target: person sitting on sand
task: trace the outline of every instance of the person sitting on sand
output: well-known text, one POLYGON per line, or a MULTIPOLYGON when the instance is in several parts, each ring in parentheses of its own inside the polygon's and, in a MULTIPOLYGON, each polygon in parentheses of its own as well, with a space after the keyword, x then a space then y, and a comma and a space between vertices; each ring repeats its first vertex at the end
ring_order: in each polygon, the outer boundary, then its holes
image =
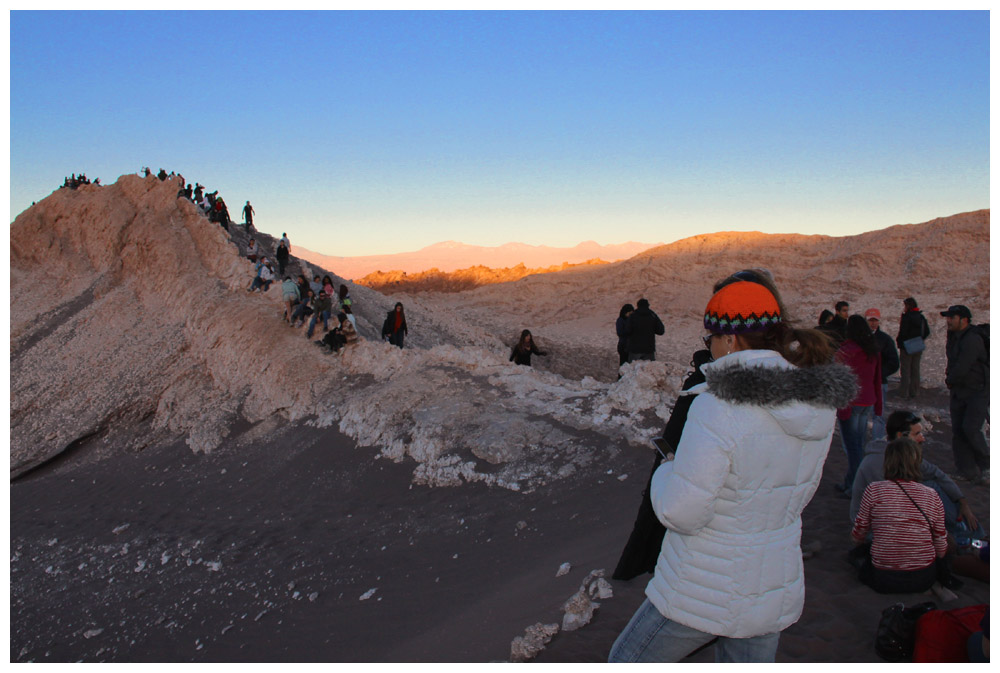
POLYGON ((872 533, 872 540, 859 569, 858 578, 879 593, 919 593, 930 589, 939 577, 946 578, 949 574, 943 563, 947 550, 947 538, 943 506, 935 491, 919 483, 922 478, 920 447, 911 439, 905 437, 893 440, 886 446, 883 470, 886 480, 871 483, 865 490, 851 536, 857 546, 864 548, 868 532, 872 533))
POLYGON ((337 297, 337 309, 342 311, 344 308, 352 305, 352 301, 349 295, 349 291, 346 285, 342 283, 340 286, 337 297))
POLYGON ((310 289, 312 289, 314 296, 318 296, 318 295, 323 288, 322 282, 319 275, 317 273, 309 284, 310 289))
POLYGON ((305 274, 299 274, 297 281, 298 286, 300 294, 300 301, 304 299, 307 295, 307 293, 310 288, 310 286, 305 274))
POLYGON ((531 366, 531 355, 534 354, 547 357, 547 353, 538 349, 529 330, 525 329, 521 333, 519 340, 513 347, 509 359, 511 361, 518 365, 531 366))
POLYGON ((259 279, 263 265, 263 259, 258 259, 254 265, 254 277, 251 281, 251 283, 247 288, 248 291, 253 291, 254 287, 254 283, 259 279))
POLYGON ((322 319, 325 331, 329 329, 329 321, 331 314, 331 300, 325 291, 321 290, 313 303, 312 308, 313 312, 307 330, 306 337, 311 339, 318 319, 322 319))
MULTIPOLYGON (((959 530, 958 519, 962 520, 970 531, 975 533, 974 537, 983 538, 985 534, 962 491, 946 473, 926 459, 922 459, 920 482, 932 489, 938 494, 944 508, 946 530, 953 535, 959 530)), ((856 519, 864 493, 869 484, 885 479, 883 468, 887 439, 869 441, 866 447, 864 457, 855 476, 850 507, 850 520, 853 524, 856 519)), ((922 447, 925 440, 923 433, 922 419, 909 410, 897 410, 888 415, 886 427, 888 442, 903 437, 910 438, 922 447)))
POLYGON ((308 289, 305 296, 301 299, 299 303, 295 308, 292 315, 292 323, 294 327, 300 327, 304 324, 307 317, 313 314, 313 304, 316 296, 312 289, 308 289))
POLYGON ((734 279, 713 294, 704 312, 705 339, 715 360, 702 366, 707 382, 691 389, 699 392, 692 404, 675 455, 668 454, 653 476, 650 492, 653 509, 666 530, 653 578, 646 588, 646 598, 612 647, 609 662, 678 661, 717 638, 715 661, 774 662, 781 631, 800 619, 805 597, 800 541, 802 513, 819 485, 834 429, 836 409, 849 402, 857 387, 851 370, 831 360, 833 348, 825 334, 789 326, 778 295, 759 283, 734 279))
POLYGON ((255 291, 259 288, 266 293, 274 279, 274 275, 270 260, 264 257, 260 272, 260 273, 254 280, 250 291, 255 291))
POLYGON ((353 308, 349 305, 344 305, 341 311, 345 314, 355 330, 357 329, 356 319, 353 313, 353 308))
POLYGON ((342 348, 356 344, 359 338, 354 326, 351 321, 345 313, 341 312, 337 316, 339 324, 334 329, 327 332, 322 341, 317 341, 316 343, 324 346, 333 352, 337 352, 342 348))
POLYGON ((345 346, 350 346, 356 344, 359 340, 359 336, 353 323, 351 316, 344 312, 340 312, 337 317, 340 323, 340 328, 345 340, 345 346))

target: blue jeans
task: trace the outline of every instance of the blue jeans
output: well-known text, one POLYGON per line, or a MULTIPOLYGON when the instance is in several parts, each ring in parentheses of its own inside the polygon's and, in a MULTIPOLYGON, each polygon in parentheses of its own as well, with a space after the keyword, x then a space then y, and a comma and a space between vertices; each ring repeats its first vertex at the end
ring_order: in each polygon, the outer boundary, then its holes
POLYGON ((882 415, 873 415, 872 436, 872 440, 880 440, 886 438, 886 422, 885 417, 886 413, 884 401, 887 399, 888 388, 888 384, 884 383, 882 385, 883 401, 883 411, 882 415))
POLYGON ((942 502, 945 514, 945 524, 947 532, 950 533, 957 538, 959 533, 964 532, 964 534, 980 539, 984 538, 986 534, 981 522, 980 522, 976 530, 970 531, 966 527, 965 531, 960 531, 957 520, 959 516, 959 508, 958 503, 952 500, 945 492, 937 481, 932 480, 921 482, 926 486, 934 490, 938 495, 942 502))
POLYGON ((310 320, 307 332, 307 337, 311 338, 313 334, 318 317, 321 317, 323 321, 325 331, 329 331, 328 324, 330 316, 330 311, 323 311, 319 316, 314 312, 310 320))
POLYGON ((848 461, 848 466, 843 485, 847 492, 851 492, 855 475, 863 457, 868 418, 873 414, 873 406, 853 406, 851 416, 846 420, 839 420, 842 442, 848 461))
POLYGON ((647 598, 633 616, 614 644, 608 658, 609 663, 644 662, 678 662, 701 646, 717 638, 715 653, 716 662, 774 662, 781 632, 748 638, 727 638, 702 632, 672 621, 663 616, 647 598))
POLYGON ((298 320, 305 321, 306 316, 312 313, 312 310, 306 302, 301 302, 293 311, 291 321, 294 322, 298 320))

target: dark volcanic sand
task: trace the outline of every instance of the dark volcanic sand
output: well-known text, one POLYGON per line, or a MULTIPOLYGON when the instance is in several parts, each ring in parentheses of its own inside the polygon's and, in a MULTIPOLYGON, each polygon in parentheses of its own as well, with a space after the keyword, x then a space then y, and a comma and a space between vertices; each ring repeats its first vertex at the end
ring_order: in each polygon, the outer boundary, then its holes
MULTIPOLYGON (((29 476, 11 485, 11 661, 484 661, 508 659, 511 640, 536 620, 559 621, 560 607, 593 567, 590 560, 607 552, 607 534, 630 526, 631 507, 607 506, 619 500, 631 501, 637 477, 622 483, 598 470, 558 485, 555 492, 518 493, 475 484, 454 488, 410 487, 412 465, 374 459, 373 449, 358 448, 337 432, 298 425, 279 431, 265 444, 195 456, 183 443, 29 476), (554 577, 565 560, 575 565, 569 576, 554 577), (367 601, 358 599, 372 587, 378 590, 367 601)), ((649 456, 637 449, 625 462, 644 466, 649 456)))
MULTIPOLYGON (((534 622, 560 622, 561 606, 591 569, 605 568, 609 578, 632 523, 651 457, 641 448, 621 454, 617 460, 526 495, 475 484, 452 488, 410 487, 411 465, 373 459, 374 449, 358 448, 335 430, 293 425, 274 432, 266 443, 237 443, 205 457, 178 443, 98 462, 80 454, 57 468, 39 471, 11 484, 11 661, 506 661, 511 640, 534 622), (554 577, 562 562, 574 565, 568 576, 554 577), (374 587, 378 590, 364 602, 358 598, 374 587)), ((843 558, 849 530, 846 501, 836 497, 832 484, 841 477, 846 459, 835 436, 820 489, 804 515, 804 543, 820 540, 824 549, 805 563, 807 594, 803 618, 782 635, 778 661, 879 661, 870 645, 881 609, 898 600, 911 604, 928 598, 921 595, 882 596, 857 583, 843 558)), ((648 576, 614 583, 615 597, 603 601, 592 623, 579 631, 557 634, 538 662, 601 661, 641 600, 648 576)), ((951 471, 949 428, 942 421, 924 446, 928 458, 951 471)), ((988 602, 988 585, 969 579, 949 607, 988 602)), ((989 489, 961 484, 989 530, 989 489)), ((936 408, 947 408, 943 395, 926 390, 936 408)), ((690 661, 712 661, 711 648, 691 656, 690 661)))

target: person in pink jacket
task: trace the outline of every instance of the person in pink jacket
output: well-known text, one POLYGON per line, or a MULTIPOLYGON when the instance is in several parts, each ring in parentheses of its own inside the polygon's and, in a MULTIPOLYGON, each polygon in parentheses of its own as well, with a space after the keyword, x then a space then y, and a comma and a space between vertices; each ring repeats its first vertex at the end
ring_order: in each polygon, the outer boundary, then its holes
POLYGON ((837 414, 843 447, 848 459, 848 467, 843 481, 837 488, 849 497, 852 492, 854 478, 863 457, 868 424, 873 415, 881 415, 883 403, 882 393, 880 349, 864 317, 854 314, 848 319, 846 332, 847 338, 837 352, 836 359, 852 368, 859 386, 857 397, 846 407, 838 409, 837 414))

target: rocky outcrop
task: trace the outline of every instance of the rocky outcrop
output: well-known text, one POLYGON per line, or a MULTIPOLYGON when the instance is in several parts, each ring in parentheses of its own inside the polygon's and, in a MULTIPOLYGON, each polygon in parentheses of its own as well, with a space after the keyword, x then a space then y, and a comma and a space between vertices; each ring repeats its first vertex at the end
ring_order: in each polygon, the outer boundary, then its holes
MULTIPOLYGON (((712 283, 733 269, 759 265, 772 269, 791 309, 807 317, 845 297, 858 311, 873 305, 882 308, 888 328, 901 299, 913 293, 928 310, 933 332, 923 363, 924 385, 935 385, 944 369, 943 332, 930 310, 953 303, 969 304, 980 323, 988 320, 988 210, 844 239, 748 234, 697 237, 615 264, 575 268, 460 293, 389 296, 349 282, 362 342, 339 356, 329 356, 279 320, 283 309, 278 291, 247 293, 253 265, 244 257, 245 233, 224 231, 177 194, 179 183, 126 175, 112 185, 59 190, 18 216, 11 228, 11 477, 85 446, 111 455, 182 436, 194 451, 207 451, 290 419, 334 426, 387 459, 414 461, 414 480, 438 486, 476 481, 522 491, 606 464, 625 445, 648 447, 648 437, 660 432, 702 330, 700 317, 712 283), (620 305, 646 295, 667 325, 667 335, 658 340, 657 362, 631 364, 618 371, 613 324, 620 305), (403 351, 379 340, 382 318, 398 298, 405 304, 410 333, 403 351), (530 328, 547 356, 534 358, 532 368, 510 364, 508 351, 522 328, 530 328)), ((256 234, 266 249, 274 249, 272 237, 256 234)))
POLYGON ((404 351, 379 340, 382 318, 396 300, 361 286, 350 285, 363 342, 334 358, 282 323, 279 292, 247 293, 253 269, 240 246, 246 235, 208 222, 191 203, 177 197, 178 183, 125 175, 113 185, 60 190, 21 214, 11 226, 11 474, 13 478, 85 444, 113 454, 181 435, 195 451, 211 451, 229 438, 235 427, 255 426, 272 419, 309 419, 321 426, 333 425, 392 460, 415 460, 415 480, 441 486, 477 480, 522 491, 617 452, 636 422, 647 424, 658 412, 614 400, 621 423, 599 424, 607 388, 591 380, 573 381, 507 363, 507 345, 460 316, 427 308, 418 300, 405 298, 410 334, 404 351))
POLYGON ((356 280, 357 283, 382 292, 396 292, 410 294, 425 292, 458 292, 475 288, 484 285, 512 282, 530 275, 553 273, 577 267, 602 265, 608 263, 598 259, 593 259, 577 264, 564 263, 541 268, 527 268, 523 263, 512 267, 494 268, 479 265, 446 273, 435 268, 422 272, 409 274, 404 271, 374 272, 356 280))

